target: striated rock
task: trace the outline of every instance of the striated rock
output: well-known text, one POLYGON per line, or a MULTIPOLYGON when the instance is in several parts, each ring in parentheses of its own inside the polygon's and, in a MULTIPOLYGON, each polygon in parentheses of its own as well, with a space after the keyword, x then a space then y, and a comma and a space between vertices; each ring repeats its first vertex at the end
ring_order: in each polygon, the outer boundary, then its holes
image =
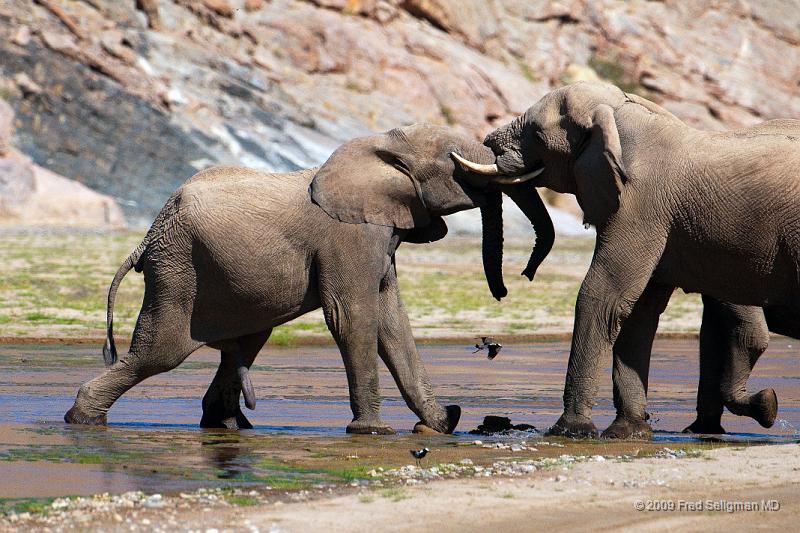
POLYGON ((263 0, 245 0, 244 8, 248 12, 252 12, 260 10, 263 6, 264 3, 263 0))
POLYGON ((455 34, 461 37, 473 47, 483 49, 485 42, 495 36, 499 29, 497 17, 492 8, 492 4, 483 0, 401 0, 400 7, 412 15, 427 21, 436 27, 446 32, 455 34))
POLYGON ((206 7, 214 12, 219 15, 230 18, 234 16, 234 10, 230 4, 225 0, 201 0, 206 7))
POLYGON ((136 7, 144 12, 147 18, 148 23, 148 27, 156 31, 161 30, 161 23, 158 6, 158 0, 136 0, 136 7))
MULTIPOLYGON (((770 118, 799 118, 800 11, 795 0, 760 2, 569 0, 492 0, 216 0, 45 2, 34 6, 21 0, 5 2, 0 33, 0 76, 16 82, 8 98, 19 114, 18 146, 39 163, 121 200, 129 220, 146 225, 175 186, 198 168, 215 163, 235 163, 279 172, 319 164, 338 145, 352 137, 415 122, 442 123, 478 139, 523 111, 550 89, 565 83, 598 77, 654 100, 693 126, 711 129, 739 127, 770 118)), ((579 218, 581 212, 569 197, 548 197, 579 218)), ((469 233, 475 222, 470 213, 461 220, 469 233)), ((581 225, 564 214, 565 226, 581 225)))
POLYGON ((205 138, 202 134, 173 124, 165 113, 146 102, 126 92, 114 81, 76 62, 55 54, 47 54, 44 48, 32 46, 24 52, 12 52, 0 47, 0 70, 4 74, 15 71, 14 80, 23 80, 38 88, 15 102, 19 126, 16 133, 18 148, 36 162, 62 175, 73 176, 85 185, 119 200, 133 224, 144 225, 149 223, 166 198, 187 178, 199 169, 192 162, 202 166, 216 160, 201 145, 205 138))
POLYGON ((574 64, 574 63, 567 66, 567 67, 560 76, 560 80, 565 84, 570 84, 582 81, 602 81, 596 72, 589 66, 574 64))
POLYGON ((0 157, 5 157, 11 151, 11 137, 13 132, 14 112, 10 105, 4 100, 0 98, 0 157))
POLYGON ((30 41, 31 37, 31 32, 30 28, 26 25, 22 25, 17 28, 12 35, 11 40, 13 43, 23 47, 27 45, 30 41))

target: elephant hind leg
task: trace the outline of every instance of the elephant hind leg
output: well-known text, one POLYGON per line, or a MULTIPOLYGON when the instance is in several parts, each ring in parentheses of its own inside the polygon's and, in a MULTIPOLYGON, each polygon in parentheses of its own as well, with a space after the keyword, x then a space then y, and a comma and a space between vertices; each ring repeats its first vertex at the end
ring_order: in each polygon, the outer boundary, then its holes
POLYGON ((117 399, 130 389, 148 377, 171 370, 179 365, 187 357, 204 343, 192 339, 189 333, 188 320, 179 308, 164 305, 156 308, 149 306, 140 313, 129 351, 99 376, 81 386, 73 406, 64 416, 64 420, 68 423, 100 425, 106 424, 108 411, 117 399))
POLYGON ((718 423, 721 410, 717 396, 721 397, 721 402, 732 414, 751 417, 764 427, 771 427, 776 419, 778 406, 777 397, 773 389, 766 389, 752 395, 747 392, 746 384, 754 366, 769 344, 769 332, 764 314, 759 307, 737 305, 723 302, 704 296, 703 301, 704 305, 703 328, 709 320, 708 336, 704 337, 701 328, 701 384, 698 390, 698 422, 686 429, 694 429, 704 413, 711 413, 713 417, 705 416, 704 421, 716 420, 720 431, 724 431, 718 423), (703 364, 722 369, 718 392, 714 391, 712 385, 704 386, 704 380, 714 383, 711 370, 705 370, 703 364), (712 409, 701 409, 701 404, 714 407, 712 409), (704 360, 717 359, 716 364, 704 360))
POLYGON ((243 413, 240 407, 240 396, 242 392, 242 386, 237 369, 242 363, 249 369, 255 358, 270 336, 272 328, 263 331, 221 343, 211 343, 210 346, 221 350, 221 360, 217 371, 202 401, 203 411, 200 426, 204 428, 252 429, 252 425, 243 413))
POLYGON ((724 404, 721 392, 721 380, 727 357, 742 357, 740 352, 734 353, 729 350, 740 350, 741 346, 736 343, 730 343, 728 337, 732 333, 726 329, 731 325, 724 322, 722 315, 725 304, 709 296, 703 295, 702 300, 704 305, 699 338, 699 378, 696 407, 697 416, 694 422, 684 429, 682 433, 707 434, 724 434, 725 430, 721 425, 721 419, 724 409, 724 404))

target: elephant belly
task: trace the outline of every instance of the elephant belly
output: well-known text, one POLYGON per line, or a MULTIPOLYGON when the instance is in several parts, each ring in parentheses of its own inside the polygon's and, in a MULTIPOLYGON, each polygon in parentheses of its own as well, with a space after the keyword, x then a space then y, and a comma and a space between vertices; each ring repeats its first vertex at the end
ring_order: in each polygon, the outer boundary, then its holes
POLYGON ((794 305, 800 295, 798 284, 798 265, 787 253, 751 249, 748 253, 736 253, 725 247, 710 245, 701 246, 684 243, 671 243, 667 248, 653 275, 657 281, 678 287, 688 293, 702 293, 724 301, 745 305, 794 305))
POLYGON ((197 288, 192 315, 192 327, 193 337, 201 340, 229 338, 262 330, 280 325, 320 306, 316 276, 313 266, 313 256, 303 250, 299 250, 290 242, 281 238, 274 238, 265 249, 265 241, 250 243, 240 236, 230 236, 226 241, 217 241, 207 246, 205 251, 196 251, 194 256, 205 255, 204 259, 196 269, 197 288))

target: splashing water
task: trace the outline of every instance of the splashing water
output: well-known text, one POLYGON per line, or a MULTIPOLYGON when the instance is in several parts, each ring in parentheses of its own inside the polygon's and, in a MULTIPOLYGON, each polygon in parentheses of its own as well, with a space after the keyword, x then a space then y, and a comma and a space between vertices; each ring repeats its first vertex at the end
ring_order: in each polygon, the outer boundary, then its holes
POLYGON ((800 431, 791 423, 784 419, 777 419, 777 426, 788 435, 789 435, 793 438, 800 438, 800 431))

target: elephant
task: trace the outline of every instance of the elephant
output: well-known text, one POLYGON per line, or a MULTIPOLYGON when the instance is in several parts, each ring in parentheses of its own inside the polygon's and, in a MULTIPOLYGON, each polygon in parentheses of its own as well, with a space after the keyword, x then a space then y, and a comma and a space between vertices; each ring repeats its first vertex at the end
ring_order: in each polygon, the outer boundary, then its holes
MULTIPOLYGON (((490 133, 483 142, 495 153, 495 162, 488 164, 457 156, 462 168, 487 181, 503 183, 526 181, 558 192, 575 194, 584 214, 584 222, 598 228, 593 260, 577 296, 572 342, 564 390, 564 412, 549 432, 578 437, 594 437, 598 433, 591 419, 601 361, 613 355, 614 398, 617 415, 603 437, 648 437, 651 433, 645 409, 650 350, 658 317, 676 286, 732 305, 761 307, 785 333, 796 338, 800 333, 796 295, 800 289, 800 218, 793 214, 800 203, 800 148, 800 120, 779 120, 729 132, 707 132, 692 128, 655 103, 601 82, 579 82, 550 92, 514 121, 490 133)), ((729 360, 726 367, 749 374, 750 364, 729 360)), ((723 357, 740 357, 751 350, 732 350, 723 357)), ((767 391, 761 397, 766 400, 778 400, 767 391)))
MULTIPOLYGON (((239 167, 217 167, 199 172, 183 184, 167 201, 141 243, 120 266, 108 290, 107 337, 103 352, 108 369, 80 387, 74 404, 64 417, 67 423, 105 425, 110 407, 122 394, 146 378, 172 369, 203 344, 221 351, 221 364, 204 398, 202 427, 252 428, 239 406, 240 394, 250 410, 257 403, 248 370, 275 327, 319 307, 344 360, 353 417, 345 430, 350 433, 391 434, 394 430, 381 420, 377 362, 379 355, 389 369, 407 405, 429 429, 450 434, 460 419, 460 407, 439 405, 417 351, 408 318, 399 295, 394 253, 401 242, 426 243, 443 238, 448 230, 442 216, 480 206, 484 226, 502 224, 501 211, 486 209, 488 196, 499 195, 499 191, 472 187, 461 179, 467 174, 450 159, 453 150, 485 163, 494 159, 491 149, 440 126, 413 125, 350 141, 339 147, 321 167, 275 175, 239 167), (113 306, 118 285, 131 269, 144 273, 145 291, 128 353, 118 359, 113 334, 113 306)), ((528 217, 549 219, 543 203, 527 201, 522 208, 536 210, 528 217)), ((483 255, 495 257, 496 242, 483 255)))

